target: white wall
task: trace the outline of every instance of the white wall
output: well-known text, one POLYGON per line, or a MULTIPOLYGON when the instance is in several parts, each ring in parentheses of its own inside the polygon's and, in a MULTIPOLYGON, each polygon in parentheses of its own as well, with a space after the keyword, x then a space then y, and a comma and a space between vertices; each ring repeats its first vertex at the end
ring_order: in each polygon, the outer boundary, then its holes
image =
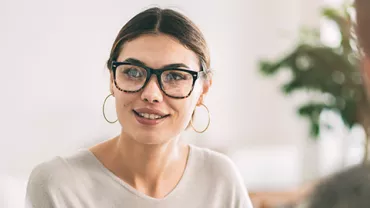
POLYGON ((77 1, 17 0, 2 0, 0 4, 0 51, 1 63, 0 90, 1 97, 0 112, 0 172, 7 175, 17 176, 25 178, 34 165, 58 154, 63 154, 111 137, 118 133, 119 126, 106 124, 101 114, 101 107, 103 100, 108 93, 108 73, 104 65, 115 36, 123 24, 132 16, 150 5, 156 4, 176 8, 184 12, 200 26, 209 42, 215 74, 213 87, 207 99, 207 103, 212 113, 212 123, 208 132, 202 135, 189 132, 190 140, 202 146, 210 147, 226 153, 233 157, 246 177, 246 182, 255 188, 268 187, 272 184, 287 186, 301 182, 312 175, 310 171, 315 172, 314 157, 309 156, 314 150, 307 147, 308 139, 307 122, 297 117, 294 108, 305 96, 285 98, 277 87, 284 78, 263 78, 257 71, 257 60, 263 56, 274 57, 292 46, 296 38, 299 25, 303 23, 314 25, 318 22, 316 10, 319 0, 258 0, 210 1, 189 0, 125 1, 111 0, 101 1, 81 0, 77 1), (270 170, 275 168, 272 164, 277 162, 273 155, 268 155, 270 149, 286 152, 279 161, 285 168, 284 172, 275 172, 269 183, 257 177, 262 170, 270 170), (290 174, 291 180, 284 180, 281 184, 278 179, 290 174), (262 152, 266 152, 266 158, 258 157, 262 152), (296 157, 288 162, 284 159, 296 157), (307 163, 303 168, 302 162, 307 163))

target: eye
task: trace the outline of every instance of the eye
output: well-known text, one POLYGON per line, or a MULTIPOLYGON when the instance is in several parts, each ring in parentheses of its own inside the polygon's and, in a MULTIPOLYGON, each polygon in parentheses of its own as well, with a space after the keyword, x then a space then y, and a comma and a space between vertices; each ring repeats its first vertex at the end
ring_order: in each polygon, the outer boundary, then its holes
POLYGON ((139 78, 143 76, 143 75, 142 71, 136 68, 132 67, 127 69, 124 72, 128 77, 133 78, 139 78))
POLYGON ((166 80, 169 81, 173 81, 184 80, 186 79, 186 75, 182 73, 178 72, 169 72, 166 76, 166 80))

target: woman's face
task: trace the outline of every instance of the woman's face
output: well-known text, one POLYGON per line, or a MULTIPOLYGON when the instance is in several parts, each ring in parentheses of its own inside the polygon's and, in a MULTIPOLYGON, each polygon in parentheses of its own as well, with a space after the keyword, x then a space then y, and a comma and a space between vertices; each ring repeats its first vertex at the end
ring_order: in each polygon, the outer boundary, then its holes
MULTIPOLYGON (((116 106, 118 119, 122 126, 122 134, 140 143, 147 144, 159 144, 164 143, 177 136, 186 128, 191 118, 193 112, 196 106, 202 103, 203 96, 208 90, 210 83, 200 77, 196 81, 193 91, 189 97, 182 99, 176 99, 169 97, 163 93, 160 87, 156 76, 153 74, 145 88, 138 92, 134 93, 127 93, 119 90, 115 85, 113 81, 113 77, 111 74, 111 91, 116 100, 116 106)), ((159 35, 142 35, 135 39, 125 43, 116 61, 123 62, 129 59, 135 59, 154 69, 158 69, 171 64, 183 64, 187 66, 180 68, 195 71, 200 71, 198 58, 194 52, 186 48, 175 39, 166 35, 161 34, 159 35)))

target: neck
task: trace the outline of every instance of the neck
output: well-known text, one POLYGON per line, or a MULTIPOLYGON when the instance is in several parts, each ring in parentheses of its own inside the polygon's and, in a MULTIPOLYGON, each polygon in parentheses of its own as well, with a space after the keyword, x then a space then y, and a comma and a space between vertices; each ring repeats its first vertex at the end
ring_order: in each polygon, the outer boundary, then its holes
POLYGON ((123 174, 121 177, 125 179, 129 184, 136 188, 141 187, 146 187, 143 189, 156 189, 162 181, 168 181, 180 179, 185 168, 188 154, 188 147, 184 144, 180 143, 178 137, 170 140, 169 142, 162 144, 148 145, 136 142, 136 141, 124 134, 122 134, 115 139, 114 161, 117 161, 117 166, 123 168, 119 172, 123 174))

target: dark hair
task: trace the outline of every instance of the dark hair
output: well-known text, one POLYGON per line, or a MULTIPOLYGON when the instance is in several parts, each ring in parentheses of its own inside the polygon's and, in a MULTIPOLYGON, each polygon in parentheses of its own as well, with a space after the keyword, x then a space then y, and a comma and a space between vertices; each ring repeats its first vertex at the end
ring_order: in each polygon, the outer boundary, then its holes
POLYGON ((366 208, 370 207, 370 163, 365 165, 359 165, 339 173, 329 178, 318 185, 312 195, 308 205, 309 208, 342 208, 346 207, 355 208, 366 208))
POLYGON ((370 1, 368 0, 355 0, 356 16, 357 28, 356 28, 359 41, 361 47, 367 56, 370 57, 370 6, 370 1))
POLYGON ((194 52, 198 56, 200 68, 206 71, 210 68, 210 60, 208 48, 204 37, 199 29, 190 19, 176 11, 169 9, 162 9, 155 7, 146 10, 138 14, 126 23, 120 31, 117 36, 112 47, 109 59, 107 62, 107 66, 110 71, 112 68, 112 61, 115 61, 118 57, 124 43, 145 34, 165 34, 173 37, 186 47, 194 52))

